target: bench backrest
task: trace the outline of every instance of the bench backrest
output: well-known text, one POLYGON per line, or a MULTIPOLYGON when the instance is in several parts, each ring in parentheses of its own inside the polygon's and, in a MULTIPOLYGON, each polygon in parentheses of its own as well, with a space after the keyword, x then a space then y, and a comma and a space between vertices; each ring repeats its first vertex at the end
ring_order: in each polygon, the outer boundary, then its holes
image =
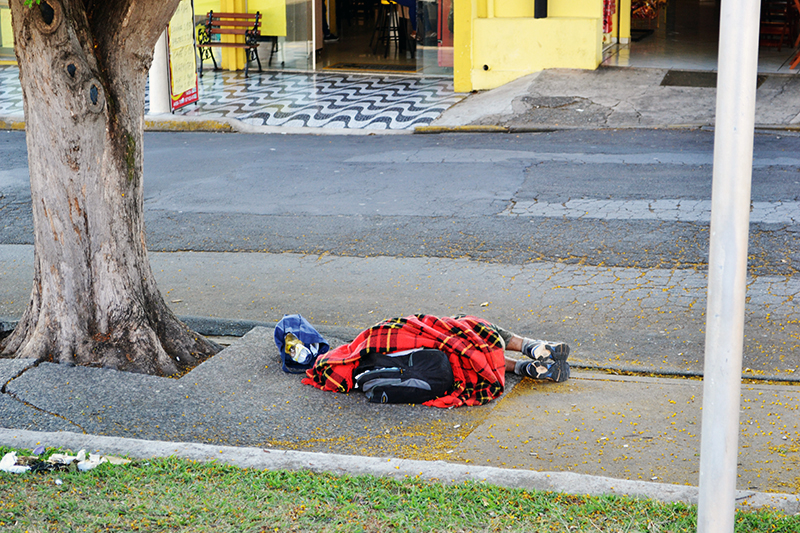
POLYGON ((260 12, 252 13, 229 13, 209 11, 206 18, 205 26, 209 35, 215 34, 238 35, 249 35, 260 36, 261 17, 260 12))

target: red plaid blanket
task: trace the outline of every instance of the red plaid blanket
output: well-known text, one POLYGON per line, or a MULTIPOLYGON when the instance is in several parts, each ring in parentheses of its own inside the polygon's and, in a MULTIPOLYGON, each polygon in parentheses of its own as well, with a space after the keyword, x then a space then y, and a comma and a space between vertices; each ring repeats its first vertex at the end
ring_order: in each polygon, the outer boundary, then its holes
POLYGON ((464 405, 482 405, 501 395, 504 390, 504 352, 502 340, 488 322, 469 316, 457 319, 427 315, 415 315, 410 317, 388 319, 364 331, 351 343, 337 348, 319 357, 302 382, 324 390, 346 393, 352 389, 354 384, 353 376, 362 355, 370 353, 390 353, 417 348, 436 348, 447 354, 453 370, 455 382, 453 391, 448 395, 428 401, 424 405, 446 408, 464 405))

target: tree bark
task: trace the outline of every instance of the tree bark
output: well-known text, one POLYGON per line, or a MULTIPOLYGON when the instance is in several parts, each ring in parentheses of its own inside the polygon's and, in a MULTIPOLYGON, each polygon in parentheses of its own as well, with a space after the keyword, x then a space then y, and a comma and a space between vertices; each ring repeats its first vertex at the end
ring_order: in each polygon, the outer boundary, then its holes
POLYGON ((44 0, 27 8, 22 0, 9 1, 24 100, 34 226, 35 260, 34 282, 30 302, 15 331, 0 344, 3 355, 163 375, 179 374, 220 349, 179 322, 159 293, 148 262, 143 215, 143 134, 146 79, 156 42, 180 0, 44 0))

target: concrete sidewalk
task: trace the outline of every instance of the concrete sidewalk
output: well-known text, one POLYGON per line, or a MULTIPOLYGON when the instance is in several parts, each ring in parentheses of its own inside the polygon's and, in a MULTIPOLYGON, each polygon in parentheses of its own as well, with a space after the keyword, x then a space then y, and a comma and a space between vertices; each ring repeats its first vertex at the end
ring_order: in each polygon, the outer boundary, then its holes
MULTIPOLYGON (((716 74, 712 72, 678 71, 666 69, 624 68, 600 68, 595 71, 563 69, 546 70, 523 77, 494 90, 474 94, 451 107, 429 125, 417 130, 430 132, 447 130, 492 128, 512 132, 533 131, 570 128, 590 129, 603 128, 688 128, 713 127, 716 107, 716 74)), ((800 75, 759 75, 755 122, 758 129, 800 130, 800 75)))
MULTIPOLYGON (((256 327, 216 356, 177 380, 93 368, 73 367, 21 360, 0 360, 0 374, 4 394, 0 398, 0 444, 28 448, 38 443, 147 457, 167 454, 228 461, 238 465, 268 468, 306 468, 337 473, 408 474, 448 481, 475 479, 503 485, 586 494, 625 494, 671 501, 696 502, 702 385, 700 381, 613 375, 577 370, 569 381, 559 384, 509 377, 505 395, 482 407, 443 410, 416 405, 379 405, 368 403, 361 393, 333 394, 300 384, 299 376, 282 373, 271 327, 256 327)), ((796 412, 800 404, 797 388, 771 385, 744 386, 738 504, 749 507, 767 505, 792 513, 800 512, 796 472, 797 442, 796 412)), ((347 341, 341 330, 320 329, 332 346, 347 341)))

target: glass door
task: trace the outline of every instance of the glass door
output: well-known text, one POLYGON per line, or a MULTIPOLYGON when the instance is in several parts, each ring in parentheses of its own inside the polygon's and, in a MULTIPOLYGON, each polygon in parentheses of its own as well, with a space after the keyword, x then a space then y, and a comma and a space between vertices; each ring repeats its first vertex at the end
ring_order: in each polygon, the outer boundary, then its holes
POLYGON ((316 39, 312 29, 312 23, 314 19, 314 0, 248 0, 248 11, 260 11, 263 15, 262 36, 273 37, 259 47, 259 54, 262 59, 262 65, 269 68, 283 68, 295 70, 313 70, 314 66, 315 44, 316 39))

